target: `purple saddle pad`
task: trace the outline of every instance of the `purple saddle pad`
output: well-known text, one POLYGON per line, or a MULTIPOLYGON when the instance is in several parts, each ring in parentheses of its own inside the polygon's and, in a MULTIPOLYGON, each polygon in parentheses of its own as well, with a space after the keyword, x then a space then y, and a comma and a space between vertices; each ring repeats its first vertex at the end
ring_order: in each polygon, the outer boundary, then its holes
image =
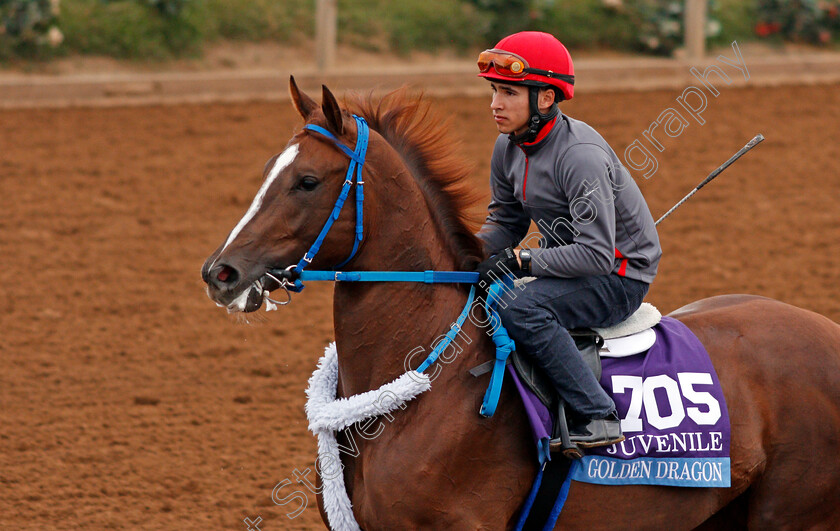
MULTIPOLYGON (((626 440, 615 445, 588 450, 578 466, 573 468, 573 479, 584 482, 615 485, 636 484, 700 487, 730 487, 729 452, 730 426, 727 408, 717 375, 706 350, 694 334, 678 320, 664 316, 655 327, 656 343, 646 352, 621 358, 603 358, 601 384, 615 401, 626 440)), ((548 410, 536 396, 522 384, 512 367, 507 368, 522 398, 538 450, 540 462, 548 458, 548 441, 552 432, 553 420, 548 410)))

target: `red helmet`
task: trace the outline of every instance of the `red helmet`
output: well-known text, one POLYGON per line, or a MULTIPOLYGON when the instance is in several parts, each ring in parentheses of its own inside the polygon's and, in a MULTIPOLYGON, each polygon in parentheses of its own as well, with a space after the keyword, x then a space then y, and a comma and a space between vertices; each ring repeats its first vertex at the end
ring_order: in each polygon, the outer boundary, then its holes
POLYGON ((574 94, 574 69, 571 57, 565 46, 553 36, 545 32, 525 31, 510 35, 499 41, 493 49, 486 50, 479 55, 478 65, 480 70, 479 77, 510 83, 541 86, 549 85, 561 90, 565 100, 571 100, 574 94))

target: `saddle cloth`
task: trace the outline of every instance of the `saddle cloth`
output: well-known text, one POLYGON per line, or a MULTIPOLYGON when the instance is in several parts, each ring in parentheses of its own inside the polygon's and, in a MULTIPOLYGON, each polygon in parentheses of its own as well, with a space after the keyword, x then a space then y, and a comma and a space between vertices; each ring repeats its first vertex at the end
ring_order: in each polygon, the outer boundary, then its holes
MULTIPOLYGON (((616 336, 614 329, 573 331, 573 335, 582 353, 604 388, 616 403, 626 440, 616 445, 590 450, 574 470, 573 480, 602 484, 648 484, 705 487, 729 487, 729 419, 724 397, 714 368, 705 349, 693 333, 678 320, 662 316, 652 306, 639 310, 647 313, 630 326, 617 327, 630 335, 616 336), (653 328, 638 330, 651 321, 657 321, 653 328), (600 333, 610 337, 605 341, 600 333)), ((558 397, 550 383, 525 355, 515 355, 508 370, 525 405, 538 448, 544 447, 539 443, 553 434, 558 397)))

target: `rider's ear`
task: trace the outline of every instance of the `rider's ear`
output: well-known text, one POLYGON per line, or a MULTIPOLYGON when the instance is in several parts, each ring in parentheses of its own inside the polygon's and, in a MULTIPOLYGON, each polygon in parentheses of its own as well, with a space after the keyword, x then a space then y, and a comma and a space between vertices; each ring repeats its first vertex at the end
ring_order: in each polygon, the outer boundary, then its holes
POLYGON ((331 129, 339 136, 343 134, 343 122, 341 110, 336 99, 326 86, 322 86, 323 93, 322 102, 322 109, 324 114, 331 129))
POLYGON ((290 85, 289 89, 294 105, 301 116, 306 120, 317 107, 317 103, 311 98, 301 91, 297 85, 293 76, 290 76, 290 85))

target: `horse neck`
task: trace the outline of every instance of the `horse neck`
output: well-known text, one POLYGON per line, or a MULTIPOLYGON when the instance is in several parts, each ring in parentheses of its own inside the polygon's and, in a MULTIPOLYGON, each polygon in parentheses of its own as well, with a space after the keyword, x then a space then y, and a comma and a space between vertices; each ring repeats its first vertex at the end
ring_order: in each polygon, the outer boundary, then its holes
MULTIPOLYGON (((426 284, 393 282, 351 283, 336 284, 334 300, 334 320, 339 363, 339 383, 341 395, 347 396, 375 389, 401 375, 409 368, 416 368, 431 350, 431 345, 440 334, 446 333, 464 307, 467 299, 465 289, 453 284, 426 284), (413 357, 407 368, 406 357, 418 349, 424 350, 413 357)), ((410 171, 401 163, 391 160, 390 164, 379 164, 378 169, 365 184, 365 240, 359 256, 346 267, 356 270, 388 270, 401 271, 454 270, 456 261, 435 225, 429 206, 410 171)))

